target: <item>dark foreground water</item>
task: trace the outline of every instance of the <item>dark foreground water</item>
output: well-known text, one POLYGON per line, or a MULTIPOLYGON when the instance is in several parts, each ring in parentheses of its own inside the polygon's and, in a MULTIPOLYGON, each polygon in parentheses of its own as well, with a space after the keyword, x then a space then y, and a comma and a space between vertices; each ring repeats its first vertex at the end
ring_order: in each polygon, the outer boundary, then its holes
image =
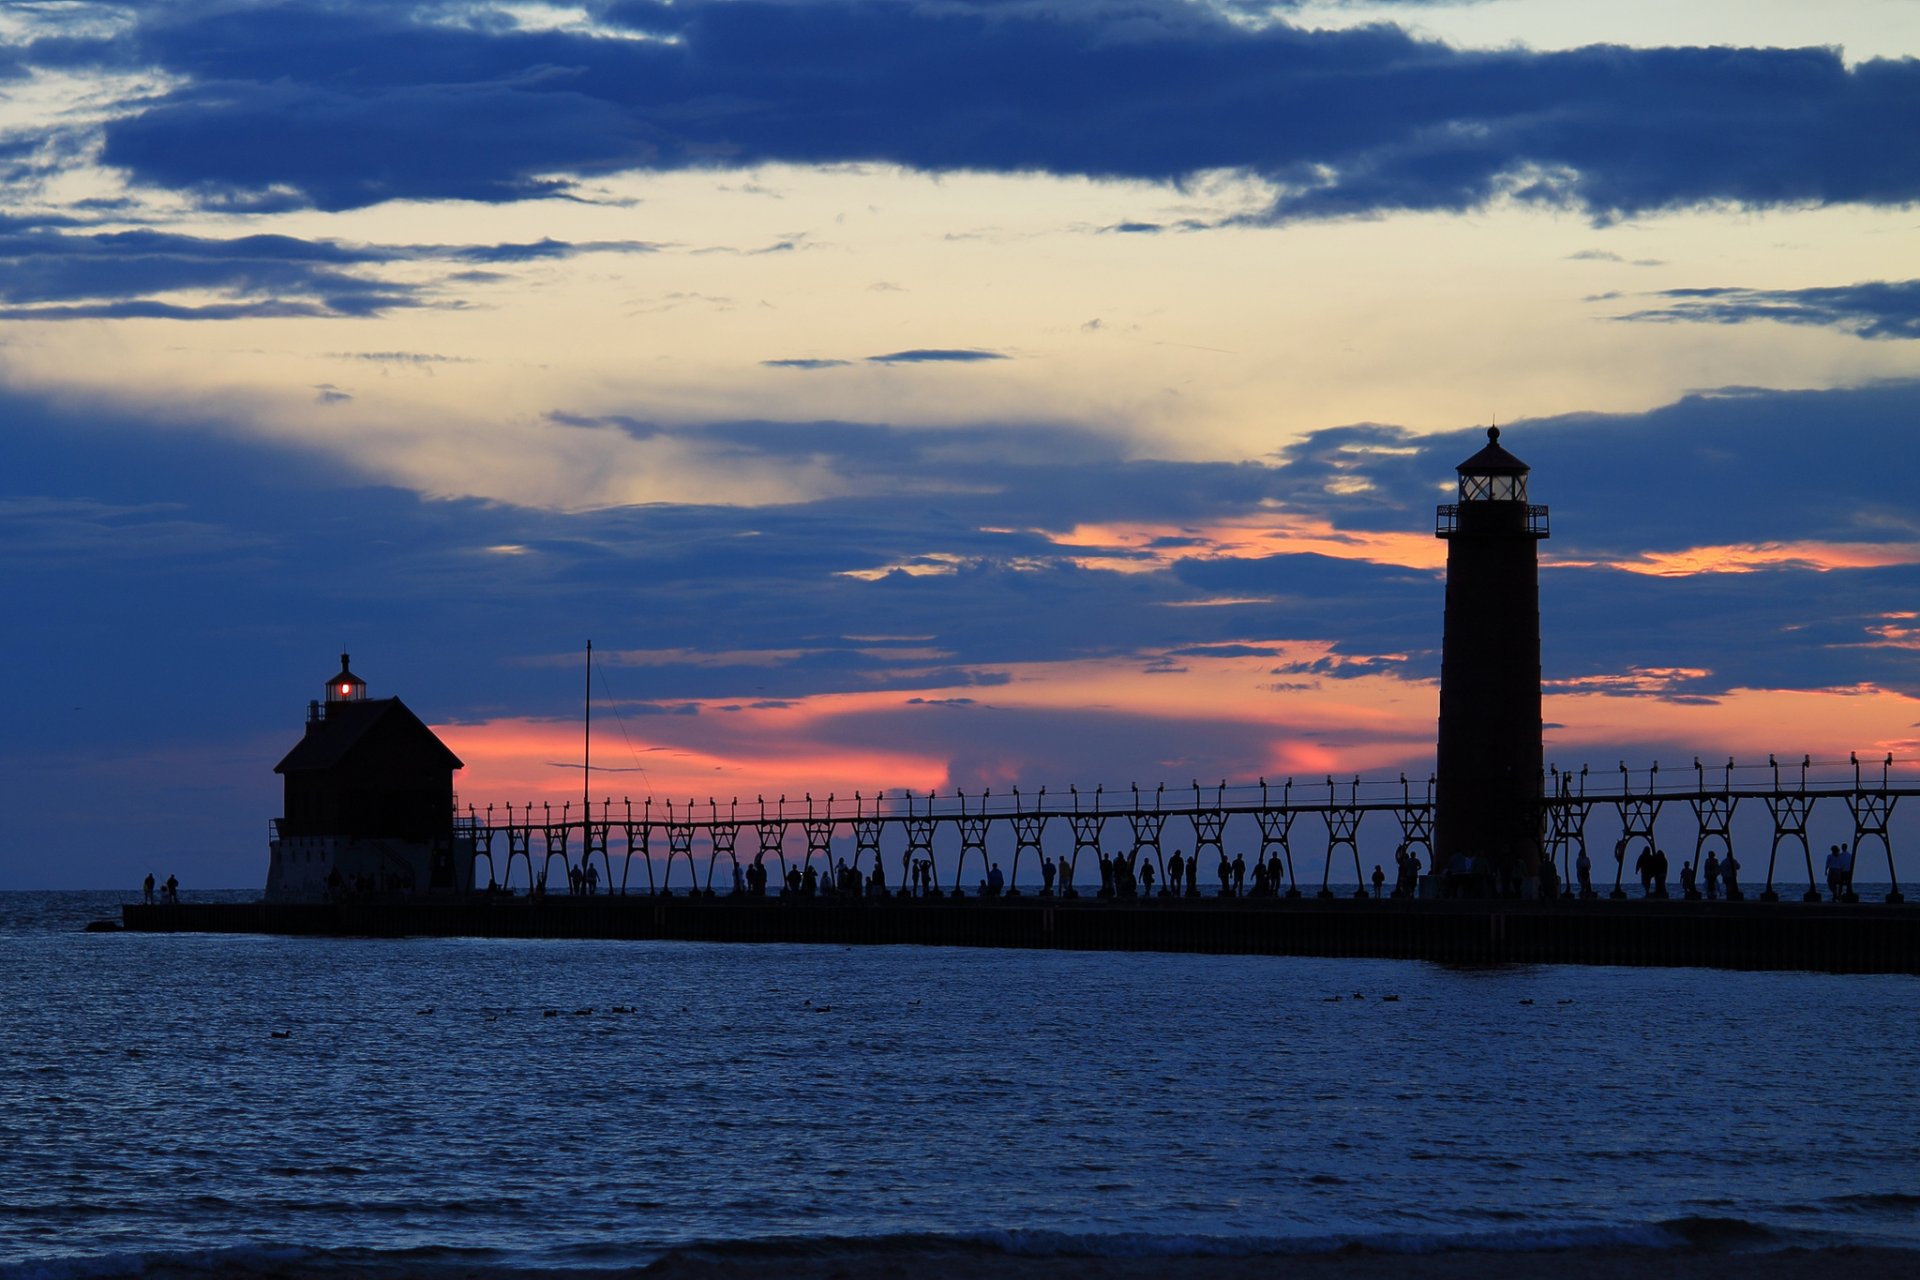
POLYGON ((79 933, 86 919, 118 915, 116 894, 0 894, 0 1276, 307 1270, 490 1273, 641 1265, 688 1241, 885 1239, 905 1256, 955 1238, 1012 1252, 1144 1255, 1326 1249, 1354 1239, 1387 1250, 1729 1241, 1758 1247, 1845 1242, 1920 1246, 1920 982, 1910 978, 1569 967, 1460 970, 1413 962, 949 950, 474 940, 337 940, 79 933))

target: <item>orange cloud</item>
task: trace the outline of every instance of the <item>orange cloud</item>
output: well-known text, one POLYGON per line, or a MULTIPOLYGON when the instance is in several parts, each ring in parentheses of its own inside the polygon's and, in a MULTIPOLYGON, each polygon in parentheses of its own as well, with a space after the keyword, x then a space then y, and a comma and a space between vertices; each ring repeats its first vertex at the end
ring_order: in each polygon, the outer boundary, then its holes
POLYGON ((1274 511, 1243 519, 1188 526, 1117 522, 1079 525, 1063 533, 1030 530, 1062 548, 1102 549, 1128 553, 1123 556, 1075 556, 1073 560, 1084 567, 1123 568, 1135 571, 1155 570, 1188 559, 1251 558, 1308 553, 1418 569, 1439 570, 1445 565, 1445 544, 1429 534, 1338 530, 1328 521, 1274 511))
POLYGON ((1745 573, 1767 568, 1788 567, 1826 571, 1920 564, 1920 543, 1831 543, 1807 541, 1730 544, 1698 547, 1669 552, 1643 552, 1635 556, 1598 562, 1608 567, 1650 576, 1685 576, 1714 573, 1745 573))
POLYGON ((1850 751, 1877 760, 1890 752, 1898 758, 1914 756, 1916 719, 1920 719, 1920 700, 1868 684, 1813 691, 1736 689, 1702 702, 1681 702, 1652 698, 1623 698, 1588 692, 1549 694, 1544 703, 1545 717, 1558 726, 1547 734, 1548 758, 1564 767, 1587 764, 1612 766, 1615 760, 1590 758, 1593 750, 1612 752, 1622 743, 1674 743, 1674 765, 1695 756, 1723 761, 1730 755, 1745 763, 1763 762, 1769 753, 1798 760, 1805 754, 1824 761, 1845 761, 1850 751))
MULTIPOLYGON (((1189 654, 1170 667, 1165 654, 1111 656, 1066 662, 1017 664, 984 672, 1006 682, 817 694, 772 705, 745 705, 719 698, 687 702, 698 714, 647 716, 595 734, 595 761, 612 771, 593 774, 592 797, 718 798, 815 794, 944 789, 951 787, 949 759, 926 705, 949 701, 1036 712, 1101 712, 1166 723, 1168 742, 1232 724, 1266 732, 1267 746, 1245 761, 1235 778, 1385 771, 1431 750, 1436 693, 1431 683, 1405 680, 1390 668, 1339 679, 1325 673, 1340 660, 1325 643, 1247 641, 1222 646, 1222 655, 1189 654)), ((468 764, 458 783, 465 803, 579 802, 581 726, 552 720, 504 719, 435 729, 468 764)), ((969 772, 1000 788, 1048 781, 1024 776, 1020 753, 1010 750, 1004 763, 970 761, 969 772)), ((1074 760, 1053 763, 1053 777, 1077 772, 1074 760)))

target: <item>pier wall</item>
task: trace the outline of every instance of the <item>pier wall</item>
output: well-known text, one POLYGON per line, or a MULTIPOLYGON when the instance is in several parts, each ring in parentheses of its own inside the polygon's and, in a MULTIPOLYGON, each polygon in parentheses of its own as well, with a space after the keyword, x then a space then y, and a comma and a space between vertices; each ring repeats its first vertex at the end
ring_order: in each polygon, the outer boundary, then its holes
POLYGON ((1591 902, 1568 903, 1272 900, 1063 901, 1036 897, 950 900, 902 899, 829 901, 723 897, 605 896, 514 898, 479 896, 331 904, 189 904, 123 907, 123 927, 139 932, 209 932, 320 936, 605 939, 851 945, 909 945, 1414 959, 1459 964, 1539 963, 1920 974, 1920 906, 1811 903, 1591 902))

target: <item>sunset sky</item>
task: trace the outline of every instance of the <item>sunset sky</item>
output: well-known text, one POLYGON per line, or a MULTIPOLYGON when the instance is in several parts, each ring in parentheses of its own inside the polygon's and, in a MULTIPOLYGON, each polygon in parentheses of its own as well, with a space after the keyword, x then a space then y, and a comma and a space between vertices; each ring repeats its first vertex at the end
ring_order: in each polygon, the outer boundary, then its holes
POLYGON ((1542 580, 1548 759, 1562 768, 1888 755, 1920 779, 1920 0, 1484 0, 1478 3, 1252 3, 1239 0, 287 0, 23 0, 0 12, 0 568, 14 696, 0 738, 0 887, 131 885, 149 869, 195 886, 260 884, 280 758, 345 649, 375 696, 400 695, 464 758, 463 803, 577 796, 583 645, 596 646, 597 792, 675 797, 1341 777, 1425 777, 1432 767, 1444 560, 1432 511, 1495 420, 1553 515, 1542 580))

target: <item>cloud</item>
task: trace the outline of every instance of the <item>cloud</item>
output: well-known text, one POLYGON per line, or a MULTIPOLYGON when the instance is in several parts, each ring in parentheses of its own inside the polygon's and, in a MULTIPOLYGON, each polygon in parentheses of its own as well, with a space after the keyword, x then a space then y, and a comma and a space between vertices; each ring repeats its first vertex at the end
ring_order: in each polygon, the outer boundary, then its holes
POLYGON ((158 70, 170 85, 101 124, 103 160, 143 184, 188 193, 210 207, 246 212, 309 205, 336 210, 401 199, 517 200, 574 195, 581 180, 616 172, 790 163, 882 162, 927 171, 1032 172, 1175 183, 1217 169, 1257 175, 1275 189, 1267 219, 1471 210, 1502 199, 1579 211, 1600 220, 1697 205, 1904 204, 1920 194, 1910 128, 1920 110, 1920 63, 1874 60, 1849 68, 1837 49, 1458 49, 1385 24, 1317 31, 1178 0, 1093 0, 1077 5, 740 0, 596 5, 597 26, 541 30, 479 19, 455 0, 296 0, 271 7, 171 6, 137 9, 125 27, 81 41, 44 41, 12 55, 26 61, 158 70))
POLYGON ((881 364, 937 363, 969 363, 1008 359, 1003 353, 972 349, 925 348, 905 350, 867 357, 867 362, 881 364))
POLYGON ((1784 290, 1765 290, 1734 287, 1671 289, 1654 295, 1669 300, 1667 305, 1639 310, 1616 318, 1625 321, 1641 321, 1737 324, 1761 321, 1828 327, 1869 339, 1920 339, 1920 279, 1784 290))
POLYGON ((848 366, 852 362, 842 359, 810 358, 766 359, 760 362, 764 367, 803 370, 818 370, 848 366))
MULTIPOLYGON (((1052 423, 927 430, 866 423, 650 425, 642 418, 552 415, 553 430, 648 431, 770 465, 818 457, 866 485, 860 496, 756 508, 666 503, 562 513, 370 487, 320 456, 239 440, 215 423, 140 420, 1 391, 12 497, 0 505, 0 593, 39 624, 20 633, 10 660, 35 674, 11 709, 21 736, 49 759, 119 759, 137 739, 146 755, 192 759, 195 744, 256 743, 260 778, 241 777, 243 821, 199 815, 232 848, 253 848, 256 816, 275 804, 268 767, 343 648, 385 692, 487 744, 491 726, 518 718, 576 726, 578 650, 553 621, 593 635, 604 653, 641 641, 645 655, 601 667, 607 698, 640 748, 684 750, 710 778, 864 778, 864 785, 990 785, 1391 772, 1429 762, 1443 588, 1437 571, 1394 561, 1399 538, 1433 549, 1431 509, 1454 465, 1485 441, 1476 430, 1421 434, 1382 424, 1329 429, 1261 465, 1134 459, 1095 434, 1052 423), (75 717, 80 705, 141 707, 140 717, 75 717), (938 575, 854 573, 909 562, 943 566, 938 575), (140 662, 126 661, 125 618, 141 618, 140 662), (1343 534, 1357 539, 1345 557, 1318 551, 1343 534)), ((1722 391, 1635 415, 1580 415, 1510 426, 1502 440, 1533 465, 1534 498, 1555 508, 1541 581, 1543 655, 1559 762, 1737 752, 1766 741, 1792 752, 1910 739, 1920 660, 1907 603, 1920 598, 1920 564, 1813 559, 1855 545, 1916 549, 1920 528, 1906 424, 1920 412, 1920 383, 1841 392, 1722 391), (1642 571, 1648 556, 1773 538, 1787 557, 1714 558, 1668 577, 1642 571)), ((504 765, 462 780, 462 793, 498 800, 504 765)), ((561 758, 543 738, 532 762, 561 758)), ((84 797, 52 790, 62 812, 84 797)))
POLYGON ((421 367, 448 364, 464 364, 473 362, 471 358, 438 354, 401 351, 380 352, 346 352, 334 353, 331 358, 389 366, 410 366, 421 367))
POLYGON ((535 245, 360 245, 267 234, 220 238, 144 229, 102 233, 22 220, 0 223, 0 319, 45 321, 126 318, 214 320, 377 316, 396 309, 459 304, 442 299, 436 285, 383 280, 379 270, 392 265, 425 262, 517 262, 617 248, 633 252, 638 242, 565 243, 548 240, 535 245), (168 301, 165 294, 225 294, 219 302, 168 301))

